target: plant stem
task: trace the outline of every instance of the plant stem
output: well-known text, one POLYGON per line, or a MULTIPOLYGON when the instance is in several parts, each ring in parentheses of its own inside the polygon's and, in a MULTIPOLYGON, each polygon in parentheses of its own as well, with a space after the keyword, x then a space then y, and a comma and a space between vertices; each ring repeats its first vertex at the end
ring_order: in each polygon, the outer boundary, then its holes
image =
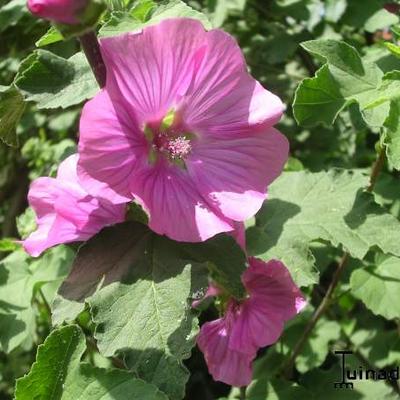
POLYGON ((339 281, 340 276, 342 271, 349 256, 347 252, 343 254, 343 255, 334 274, 331 282, 326 293, 314 314, 306 326, 304 330, 302 335, 296 344, 292 352, 290 357, 284 366, 284 374, 287 379, 291 379, 294 365, 296 359, 303 349, 304 346, 316 324, 321 317, 325 312, 330 302, 333 293, 339 281))
POLYGON ((370 181, 369 185, 367 189, 368 192, 372 192, 375 186, 378 177, 381 171, 385 161, 385 150, 386 149, 382 148, 379 153, 378 157, 374 163, 372 169, 370 176, 370 181))
POLYGON ((106 68, 102 57, 98 40, 96 35, 94 31, 90 31, 79 37, 80 43, 97 81, 101 89, 105 86, 106 82, 106 68))
MULTIPOLYGON (((321 302, 306 326, 302 335, 295 345, 289 358, 283 367, 283 374, 288 379, 292 379, 293 370, 297 356, 302 352, 304 346, 318 321, 328 308, 331 302, 334 291, 339 281, 345 265, 349 257, 349 253, 345 251, 334 273, 329 286, 321 302)), ((372 167, 370 178, 370 182, 367 191, 372 192, 375 186, 378 177, 384 164, 385 158, 385 149, 382 149, 372 167)))
MULTIPOLYGON (((100 352, 97 346, 95 339, 90 336, 86 336, 86 339, 87 347, 98 353, 100 353, 100 352)), ((125 365, 124 361, 116 357, 110 357, 110 359, 114 367, 121 369, 127 369, 125 365)))
POLYGON ((52 311, 51 313, 51 308, 46 298, 45 297, 43 292, 41 288, 39 288, 38 291, 38 293, 40 296, 44 306, 45 306, 46 309, 48 314, 50 317, 51 319, 52 311))
POLYGON ((246 391, 247 387, 245 385, 244 387, 240 387, 240 395, 239 399, 242 400, 246 400, 246 391))

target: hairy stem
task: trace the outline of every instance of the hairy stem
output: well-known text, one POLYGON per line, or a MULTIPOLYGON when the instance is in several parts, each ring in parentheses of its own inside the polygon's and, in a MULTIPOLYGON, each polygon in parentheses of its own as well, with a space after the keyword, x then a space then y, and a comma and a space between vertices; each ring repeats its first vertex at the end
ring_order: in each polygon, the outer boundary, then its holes
POLYGON ((101 89, 105 86, 106 82, 106 68, 101 53, 98 40, 94 31, 90 31, 79 37, 80 43, 97 81, 101 89))
MULTIPOLYGON (((342 272, 349 257, 349 253, 344 252, 333 275, 331 282, 321 302, 306 326, 302 335, 294 347, 289 358, 283 367, 284 376, 288 379, 292 379, 293 370, 297 356, 302 352, 304 346, 318 321, 328 308, 332 300, 332 296, 338 283, 339 283, 342 272)), ((378 177, 382 169, 385 159, 385 150, 382 149, 372 167, 369 185, 367 189, 368 192, 372 192, 375 186, 378 177)))

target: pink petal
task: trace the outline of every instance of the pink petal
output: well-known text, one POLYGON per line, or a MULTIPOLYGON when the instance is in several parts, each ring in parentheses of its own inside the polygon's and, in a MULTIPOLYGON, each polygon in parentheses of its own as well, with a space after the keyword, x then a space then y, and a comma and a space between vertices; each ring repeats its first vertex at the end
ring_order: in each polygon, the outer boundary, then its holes
POLYGON ((56 215, 54 214, 49 214, 45 216, 42 216, 37 224, 37 229, 29 235, 26 239, 22 241, 23 246, 26 252, 32 256, 35 257, 39 256, 44 250, 52 246, 48 246, 48 238, 49 232, 54 223, 56 215))
POLYGON ((107 69, 107 90, 115 97, 122 97, 137 114, 140 122, 159 121, 172 108, 176 106, 177 102, 186 92, 191 81, 196 63, 201 62, 204 43, 205 32, 201 23, 195 20, 181 18, 165 20, 156 25, 148 27, 142 31, 101 39, 101 46, 107 69))
POLYGON ((235 322, 232 327, 229 346, 233 349, 250 355, 258 351, 258 349, 272 344, 276 342, 282 334, 284 326, 284 321, 279 311, 267 306, 258 299, 250 298, 241 305, 238 313, 235 318, 235 322))
POLYGON ((57 179, 51 178, 40 178, 32 183, 28 197, 30 204, 36 213, 38 228, 22 243, 27 252, 33 256, 38 256, 46 249, 58 244, 86 240, 98 232, 105 226, 124 221, 125 214, 125 205, 114 205, 107 200, 93 197, 87 194, 78 184, 76 171, 78 158, 74 154, 61 163, 58 172, 57 179))
POLYGON ((256 354, 249 355, 237 352, 229 348, 229 336, 223 319, 219 319, 211 322, 205 323, 201 328, 200 333, 197 339, 198 346, 203 353, 210 373, 216 381, 220 381, 230 385, 239 387, 248 385, 251 381, 252 375, 251 363, 256 354))
POLYGON ((182 102, 181 111, 182 117, 189 129, 203 134, 212 133, 219 136, 223 134, 237 134, 249 128, 258 129, 273 125, 278 122, 282 114, 284 107, 280 99, 265 89, 253 78, 248 74, 245 60, 241 50, 234 38, 221 30, 213 30, 203 35, 204 47, 204 54, 201 61, 197 66, 194 78, 182 102))
POLYGON ((251 354, 256 349, 275 343, 282 333, 285 322, 296 315, 304 305, 305 301, 300 291, 293 281, 287 268, 280 261, 272 260, 267 263, 253 257, 249 258, 250 266, 243 274, 242 280, 249 294, 249 298, 241 305, 235 316, 231 334, 230 347, 238 351, 245 351, 251 354))
POLYGON ((131 190, 135 197, 149 214, 149 227, 159 234, 164 234, 173 239, 179 241, 194 242, 206 240, 218 233, 233 230, 232 224, 207 204, 198 192, 185 172, 178 167, 174 166, 169 167, 160 163, 160 164, 144 169, 136 174, 135 179, 132 183, 131 190))
POLYGON ((132 178, 134 169, 146 160, 148 147, 144 134, 139 130, 133 109, 128 110, 124 101, 115 99, 111 100, 107 92, 103 90, 93 99, 87 102, 83 110, 80 125, 79 157, 78 172, 80 183, 91 195, 106 198, 115 204, 127 202, 132 199, 129 188, 129 182, 132 178))
POLYGON ((59 194, 60 190, 59 185, 56 179, 46 177, 42 177, 35 180, 31 183, 28 195, 28 200, 30 205, 36 213, 37 218, 37 222, 40 223, 41 218, 46 217, 54 212, 54 205, 55 201, 59 194))
POLYGON ((272 309, 277 310, 282 314, 285 321, 294 317, 305 303, 305 299, 300 290, 294 282, 288 270, 283 263, 277 260, 271 260, 266 262, 253 257, 249 257, 250 267, 244 273, 242 278, 243 282, 251 297, 257 298, 257 300, 268 301, 268 304, 272 309))
POLYGON ((221 139, 209 138, 195 142, 193 150, 187 161, 188 171, 195 184, 205 199, 211 203, 226 217, 238 221, 243 221, 253 216, 261 207, 266 197, 267 186, 280 174, 287 159, 289 146, 286 138, 272 127, 261 134, 247 134, 237 138, 221 139))

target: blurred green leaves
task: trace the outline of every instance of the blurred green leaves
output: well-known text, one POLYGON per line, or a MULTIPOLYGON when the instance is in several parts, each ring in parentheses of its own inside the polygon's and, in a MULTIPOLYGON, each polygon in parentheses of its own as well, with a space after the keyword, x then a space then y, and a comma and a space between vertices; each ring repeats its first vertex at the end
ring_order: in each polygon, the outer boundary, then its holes
POLYGON ((15 146, 19 143, 16 134, 16 128, 25 109, 25 103, 20 91, 13 86, 7 87, 0 86, 0 139, 8 145, 15 146))
POLYGON ((46 253, 44 257, 37 260, 32 259, 22 250, 18 250, 12 253, 0 262, 0 351, 9 352, 21 345, 29 349, 36 338, 36 311, 32 304, 39 289, 45 291, 46 301, 52 301, 58 287, 67 274, 72 261, 73 252, 65 246, 60 246, 46 253))
POLYGON ((28 13, 25 0, 11 0, 0 8, 0 33, 5 30, 11 26, 16 25, 22 17, 28 13))

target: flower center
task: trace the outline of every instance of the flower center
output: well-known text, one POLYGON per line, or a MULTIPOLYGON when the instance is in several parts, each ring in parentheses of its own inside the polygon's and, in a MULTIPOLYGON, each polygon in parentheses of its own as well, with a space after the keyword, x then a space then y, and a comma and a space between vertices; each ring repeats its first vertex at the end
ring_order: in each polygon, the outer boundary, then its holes
POLYGON ((192 140, 195 138, 193 134, 185 132, 182 128, 176 121, 175 113, 173 111, 168 113, 164 119, 159 123, 150 123, 145 125, 144 133, 150 145, 149 158, 149 163, 154 163, 161 158, 165 159, 183 168, 185 167, 184 160, 192 152, 192 140))
POLYGON ((159 152, 163 154, 168 158, 174 160, 180 159, 184 159, 192 150, 191 141, 186 136, 182 135, 173 136, 167 132, 162 132, 156 136, 153 140, 152 146, 159 152))

